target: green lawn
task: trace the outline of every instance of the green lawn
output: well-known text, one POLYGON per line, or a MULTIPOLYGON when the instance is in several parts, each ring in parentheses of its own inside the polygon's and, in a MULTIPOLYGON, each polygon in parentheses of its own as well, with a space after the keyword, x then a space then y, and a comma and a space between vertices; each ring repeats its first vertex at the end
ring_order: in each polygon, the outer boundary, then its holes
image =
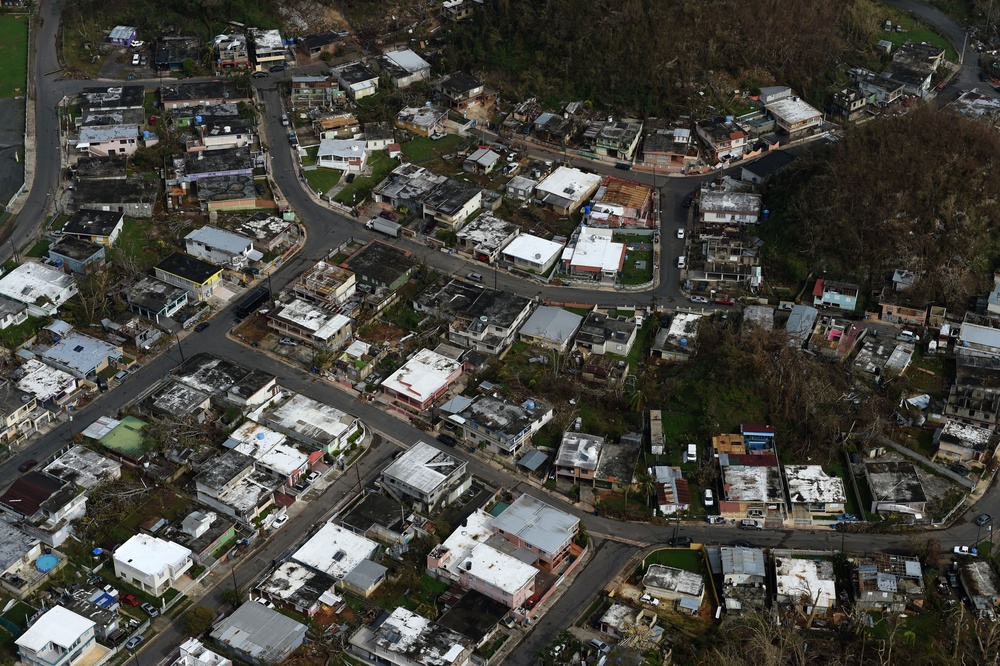
POLYGON ((325 194, 339 182, 342 174, 341 170, 333 169, 319 168, 314 170, 304 171, 305 178, 312 189, 325 194))
POLYGON ((116 242, 116 250, 134 258, 137 265, 141 266, 145 269, 152 268, 161 258, 159 253, 152 245, 147 235, 148 223, 129 218, 125 218, 122 232, 116 242))
POLYGON ((623 285, 634 285, 645 284, 652 280, 653 274, 653 253, 650 251, 629 251, 626 257, 619 283, 623 285), (643 262, 639 268, 639 262, 643 262))
POLYGON ((401 145, 402 153, 408 162, 420 162, 430 160, 452 151, 466 140, 457 135, 450 134, 443 138, 436 141, 426 137, 417 137, 401 145))
POLYGON ((703 557, 701 551, 687 548, 666 548, 653 552, 644 558, 644 563, 645 567, 654 564, 658 564, 672 567, 696 573, 703 573, 703 557))
POLYGON ((47 256, 50 245, 50 242, 46 240, 41 240, 25 253, 26 257, 39 258, 47 256))
POLYGON ((27 63, 27 24, 28 18, 24 16, 0 15, 0 98, 9 98, 23 96, 25 92, 27 63))
POLYGON ((368 166, 372 175, 365 177, 356 177, 353 182, 342 189, 334 199, 340 203, 350 205, 359 204, 367 198, 374 187, 383 180, 398 163, 384 152, 376 151, 371 154, 368 161, 368 166))
POLYGON ((306 148, 306 155, 301 158, 301 162, 303 166, 312 166, 316 164, 316 161, 319 147, 318 145, 306 148))
POLYGON ((892 22, 894 26, 898 24, 903 28, 904 32, 881 32, 878 38, 888 40, 894 44, 894 48, 909 40, 916 43, 926 42, 945 50, 945 58, 953 62, 957 62, 957 52, 947 39, 931 30, 927 25, 905 12, 887 7, 887 16, 892 22))

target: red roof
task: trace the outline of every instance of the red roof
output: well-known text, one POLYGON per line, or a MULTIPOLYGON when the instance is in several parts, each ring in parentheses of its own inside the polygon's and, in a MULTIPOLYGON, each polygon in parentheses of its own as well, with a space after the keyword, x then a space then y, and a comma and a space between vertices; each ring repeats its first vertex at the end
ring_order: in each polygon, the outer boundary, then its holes
POLYGON ((728 457, 730 465, 753 466, 761 466, 774 467, 778 466, 778 460, 774 454, 760 454, 734 455, 730 454, 728 457))
POLYGON ((48 500, 63 487, 64 481, 36 471, 32 471, 18 478, 0 498, 0 502, 12 510, 25 516, 32 516, 41 508, 42 504, 48 500))
POLYGON ((752 433, 764 433, 775 434, 775 430, 773 426, 762 424, 746 423, 741 425, 741 434, 752 433))
POLYGON ((675 480, 677 491, 677 504, 690 504, 690 498, 691 498, 688 480, 681 478, 675 480))
POLYGON ((812 294, 815 297, 821 297, 823 293, 823 289, 824 281, 823 279, 818 279, 815 284, 812 294))

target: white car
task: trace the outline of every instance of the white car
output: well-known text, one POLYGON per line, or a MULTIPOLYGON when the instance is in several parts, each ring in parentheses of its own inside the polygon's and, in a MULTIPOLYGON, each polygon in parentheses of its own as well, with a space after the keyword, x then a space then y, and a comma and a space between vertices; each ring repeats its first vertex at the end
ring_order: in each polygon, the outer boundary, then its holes
POLYGON ((712 489, 704 489, 704 503, 706 507, 710 507, 714 506, 714 495, 712 489))
POLYGON ((954 554, 963 555, 968 555, 977 556, 977 549, 966 546, 955 546, 953 550, 954 554))
POLYGON ((140 56, 137 52, 136 54, 133 54, 131 64, 134 66, 138 66, 140 62, 140 56))
POLYGON ((701 296, 693 296, 689 298, 691 303, 708 304, 709 302, 708 298, 701 296))
POLYGON ((681 239, 685 238, 685 232, 684 228, 679 228, 676 233, 677 239, 681 239))
POLYGON ((282 514, 276 518, 273 522, 271 526, 272 529, 278 529, 285 524, 288 520, 288 514, 282 514))
POLYGON ((647 594, 644 594, 640 599, 641 602, 657 607, 659 604, 659 599, 647 594))
POLYGON ((144 46, 145 42, 141 40, 137 40, 132 42, 131 46, 134 48, 140 48, 144 46))

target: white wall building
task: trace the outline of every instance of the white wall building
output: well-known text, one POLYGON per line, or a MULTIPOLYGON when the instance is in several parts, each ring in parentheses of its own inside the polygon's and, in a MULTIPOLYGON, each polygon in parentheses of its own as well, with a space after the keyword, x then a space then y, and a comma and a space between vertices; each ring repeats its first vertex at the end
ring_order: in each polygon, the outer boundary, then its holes
POLYGON ((253 243, 251 239, 225 230, 209 226, 204 226, 189 233, 185 238, 186 252, 193 257, 219 265, 225 265, 237 270, 243 269, 247 264, 248 260, 260 260, 264 254, 254 250, 253 243))
POLYGON ((160 596, 192 566, 191 550, 175 543, 144 534, 136 534, 118 548, 114 553, 113 560, 116 576, 154 596, 160 596))
POLYGON ((14 301, 25 304, 30 315, 39 317, 56 316, 59 307, 78 293, 77 285, 73 277, 60 270, 36 263, 26 263, 19 266, 0 279, 0 295, 14 301))
POLYGON ((95 622, 73 612, 61 606, 55 606, 41 616, 21 635, 15 641, 22 664, 29 666, 73 666, 84 661, 84 657, 95 647, 95 622))

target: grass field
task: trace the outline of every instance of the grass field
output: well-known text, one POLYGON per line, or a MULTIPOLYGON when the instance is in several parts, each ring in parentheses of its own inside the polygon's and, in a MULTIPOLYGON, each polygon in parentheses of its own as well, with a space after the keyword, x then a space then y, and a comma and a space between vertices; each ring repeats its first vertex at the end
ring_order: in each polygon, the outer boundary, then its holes
POLYGON ((442 154, 452 151, 463 142, 463 138, 457 135, 449 135, 436 141, 426 137, 417 137, 401 145, 402 152, 407 161, 414 162, 423 162, 438 157, 442 154))
POLYGON ((23 96, 25 92, 27 61, 27 16, 0 15, 0 98, 9 98, 23 96))
POLYGON ((304 171, 304 175, 309 185, 316 191, 325 194, 338 183, 342 174, 341 170, 322 168, 318 168, 314 170, 304 171))

